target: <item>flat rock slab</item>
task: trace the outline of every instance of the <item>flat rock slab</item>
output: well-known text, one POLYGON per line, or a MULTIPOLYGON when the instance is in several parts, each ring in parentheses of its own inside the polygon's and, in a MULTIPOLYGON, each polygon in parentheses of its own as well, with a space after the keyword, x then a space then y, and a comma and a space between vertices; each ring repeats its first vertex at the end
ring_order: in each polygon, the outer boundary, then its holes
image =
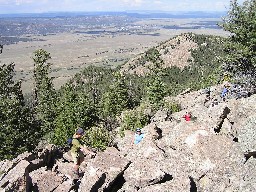
POLYGON ((29 173, 30 178, 31 176, 32 181, 32 185, 34 190, 37 190, 41 192, 45 191, 45 192, 49 191, 53 191, 55 189, 60 185, 62 184, 64 179, 60 176, 58 176, 56 172, 48 171, 43 167, 29 173))
POLYGON ((116 148, 110 147, 111 148, 107 148, 104 152, 100 153, 98 153, 93 161, 88 162, 86 167, 84 168, 85 172, 80 184, 79 191, 81 192, 96 191, 100 191, 107 190, 119 175, 123 173, 123 171, 127 168, 130 163, 130 161, 120 155, 120 153, 116 148))
POLYGON ((25 160, 21 160, 18 164, 5 175, 0 181, 0 187, 5 188, 16 188, 15 183, 20 183, 22 179, 24 182, 25 178, 25 173, 26 169, 29 165, 30 164, 29 162, 25 160))

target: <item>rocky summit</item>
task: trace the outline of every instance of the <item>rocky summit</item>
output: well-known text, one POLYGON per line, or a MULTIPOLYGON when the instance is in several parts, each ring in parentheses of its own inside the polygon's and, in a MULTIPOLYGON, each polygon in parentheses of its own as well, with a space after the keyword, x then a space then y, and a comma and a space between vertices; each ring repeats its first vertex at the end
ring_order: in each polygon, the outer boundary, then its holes
MULTIPOLYGON (((209 102, 209 96, 202 90, 192 92, 188 90, 176 97, 167 97, 165 101, 177 101, 183 109, 179 112, 170 114, 164 109, 157 112, 146 127, 141 128, 145 135, 144 139, 137 145, 133 144, 134 133, 130 131, 125 131, 125 136, 116 138, 114 147, 110 147, 102 152, 98 152, 94 159, 87 156, 81 167, 79 180, 72 175, 72 164, 69 153, 52 145, 47 146, 32 153, 25 152, 12 160, 7 160, 0 162, 0 191, 17 191, 64 192, 69 191, 88 192, 107 191, 114 192, 167 192, 171 191, 186 192, 206 191, 211 192, 256 191, 256 107, 256 95, 245 98, 223 100, 219 99, 209 102), (187 112, 192 113, 191 121, 186 121, 182 117, 187 112)), ((220 85, 212 88, 212 94, 220 95, 220 85)))

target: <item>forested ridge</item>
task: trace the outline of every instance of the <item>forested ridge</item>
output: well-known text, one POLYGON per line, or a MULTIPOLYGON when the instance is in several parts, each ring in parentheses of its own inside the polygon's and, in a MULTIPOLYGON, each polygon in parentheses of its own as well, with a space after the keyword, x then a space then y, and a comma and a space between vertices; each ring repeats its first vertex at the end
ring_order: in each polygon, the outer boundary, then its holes
POLYGON ((256 48, 256 4, 254 0, 249 0, 240 5, 236 1, 232 1, 229 13, 220 25, 225 30, 231 32, 230 37, 226 38, 215 36, 200 35, 189 33, 180 35, 160 44, 159 46, 151 48, 134 61, 135 65, 129 65, 125 64, 114 69, 104 67, 88 66, 77 74, 58 90, 55 90, 50 76, 51 56, 47 51, 41 49, 35 51, 32 58, 34 62, 34 74, 35 86, 30 96, 23 96, 20 81, 12 81, 15 74, 13 63, 0 65, 0 137, 1 141, 0 160, 13 158, 25 150, 31 151, 40 144, 51 143, 65 147, 67 138, 71 137, 77 128, 82 126, 86 131, 85 142, 91 147, 101 151, 112 145, 112 141, 116 134, 122 134, 125 129, 134 130, 138 127, 142 127, 148 124, 151 118, 158 109, 164 108, 171 113, 179 111, 180 107, 174 102, 165 102, 163 98, 172 95, 176 95, 187 89, 197 90, 221 83, 226 80, 237 84, 255 86, 255 74, 256 60, 255 56, 256 48), (188 64, 182 67, 173 65, 166 68, 164 56, 169 54, 180 44, 179 37, 184 37, 196 44, 196 48, 189 50, 191 57, 187 59, 188 64), (129 70, 143 67, 143 73, 130 73, 129 70), (176 40, 176 45, 171 44, 167 46, 168 41, 176 40), (125 71, 123 66, 129 66, 125 71))

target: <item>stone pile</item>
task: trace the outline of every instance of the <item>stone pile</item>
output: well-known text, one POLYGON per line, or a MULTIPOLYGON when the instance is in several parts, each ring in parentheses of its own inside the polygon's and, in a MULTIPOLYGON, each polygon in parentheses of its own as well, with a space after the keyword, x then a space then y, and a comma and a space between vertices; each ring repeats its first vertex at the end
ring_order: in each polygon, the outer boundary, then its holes
POLYGON ((0 191, 52 191, 56 192, 67 191, 92 192, 96 191, 113 192, 144 192, 193 191, 225 192, 240 191, 256 191, 256 104, 256 95, 236 100, 234 99, 212 105, 205 105, 205 95, 202 91, 192 92, 188 91, 174 98, 165 98, 172 101, 176 99, 183 109, 179 112, 170 114, 166 110, 158 111, 152 119, 151 123, 141 129, 146 137, 137 145, 132 144, 134 133, 130 131, 125 131, 125 138, 117 137, 115 147, 109 147, 103 152, 99 152, 94 159, 87 157, 81 167, 81 179, 74 184, 72 173, 72 162, 70 162, 68 153, 64 154, 51 144, 39 152, 22 154, 12 161, 7 160, 0 162, 0 191), (192 121, 186 121, 182 116, 188 111, 192 113, 192 121))

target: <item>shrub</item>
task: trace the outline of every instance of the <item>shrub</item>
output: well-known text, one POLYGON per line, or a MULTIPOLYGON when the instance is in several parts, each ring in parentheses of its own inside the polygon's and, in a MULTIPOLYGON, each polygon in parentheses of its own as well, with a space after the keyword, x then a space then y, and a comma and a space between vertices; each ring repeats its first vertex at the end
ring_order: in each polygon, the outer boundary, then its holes
POLYGON ((121 125, 120 134, 122 135, 124 130, 133 130, 133 131, 138 127, 143 127, 148 124, 150 119, 150 115, 146 113, 146 109, 145 105, 142 105, 132 110, 128 110, 123 112, 121 121, 121 125))
POLYGON ((105 129, 104 127, 100 126, 91 127, 86 133, 86 137, 87 141, 85 141, 88 145, 94 148, 96 148, 100 150, 105 150, 110 144, 112 140, 112 136, 110 132, 105 129))
POLYGON ((172 114, 173 113, 181 111, 181 107, 180 104, 177 103, 172 101, 173 102, 169 102, 165 101, 164 104, 164 108, 168 109, 168 112, 169 110, 172 114))

